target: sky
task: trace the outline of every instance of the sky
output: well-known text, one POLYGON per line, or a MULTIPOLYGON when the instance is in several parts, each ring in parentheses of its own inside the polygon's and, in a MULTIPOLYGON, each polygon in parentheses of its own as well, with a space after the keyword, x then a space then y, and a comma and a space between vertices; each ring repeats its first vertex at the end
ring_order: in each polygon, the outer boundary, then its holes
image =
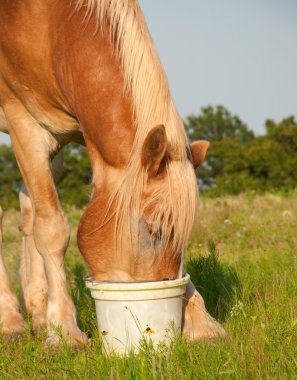
MULTIPOLYGON (((287 116, 297 114, 297 0, 139 0, 158 52, 167 74, 171 91, 179 112, 183 118, 190 114, 198 114, 204 105, 222 105, 238 116, 257 134, 264 134, 264 120, 271 118, 278 121, 287 116)), ((4 134, 0 133, 0 143, 7 142, 4 134)))

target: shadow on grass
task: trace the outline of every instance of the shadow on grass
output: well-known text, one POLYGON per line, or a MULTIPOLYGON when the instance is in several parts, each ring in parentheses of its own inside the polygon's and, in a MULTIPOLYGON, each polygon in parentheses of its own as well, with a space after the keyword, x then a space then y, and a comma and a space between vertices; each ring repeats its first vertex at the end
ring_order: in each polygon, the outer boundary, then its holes
POLYGON ((95 313, 94 301, 91 296, 89 289, 87 289, 84 282, 84 278, 86 275, 86 271, 84 266, 80 263, 76 263, 72 269, 73 273, 74 285, 71 292, 73 301, 76 307, 77 313, 78 324, 83 331, 91 338, 97 330, 96 311, 95 313))
MULTIPOLYGON (((191 279, 199 293, 201 294, 205 302, 208 312, 214 317, 222 321, 224 321, 230 310, 234 304, 241 295, 241 282, 234 268, 228 264, 220 262, 214 243, 210 241, 208 244, 209 255, 206 257, 201 257, 197 259, 192 259, 186 263, 186 268, 191 277, 191 279)), ((73 266, 72 271, 74 283, 72 287, 72 298, 75 304, 77 311, 79 327, 90 337, 97 331, 96 312, 95 313, 94 301, 91 296, 90 291, 85 287, 84 278, 86 274, 85 268, 82 264, 78 263, 73 266)))
POLYGON ((185 264, 186 268, 191 277, 191 280, 200 294, 201 294, 205 302, 206 307, 209 313, 214 317, 222 321, 224 321, 230 310, 238 298, 240 298, 242 288, 240 280, 234 268, 228 264, 220 262, 215 245, 211 240, 208 244, 209 255, 206 257, 201 257, 197 259, 192 259, 185 264))

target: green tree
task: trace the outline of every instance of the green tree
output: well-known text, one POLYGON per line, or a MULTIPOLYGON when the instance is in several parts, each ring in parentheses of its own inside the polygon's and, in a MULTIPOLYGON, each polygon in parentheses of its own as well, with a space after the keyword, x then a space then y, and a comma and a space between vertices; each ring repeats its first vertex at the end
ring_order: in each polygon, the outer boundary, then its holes
MULTIPOLYGON (((63 204, 76 205, 74 206, 80 207, 84 205, 88 202, 90 194, 90 183, 91 173, 89 159, 86 150, 86 148, 75 144, 71 144, 64 149, 64 163, 62 176, 58 185, 58 190, 59 196, 63 204)), ((5 208, 18 208, 19 206, 18 193, 22 184, 22 180, 14 154, 11 146, 5 145, 0 145, 0 205, 5 208)))
POLYGON ((285 118, 278 123, 270 119, 266 120, 265 124, 268 138, 276 142, 280 145, 283 152, 283 158, 280 164, 283 169, 285 178, 284 183, 287 187, 291 188, 297 186, 297 123, 294 116, 290 116, 285 118))
POLYGON ((226 138, 236 138, 239 142, 244 143, 250 140, 254 137, 253 132, 248 129, 245 123, 243 123, 237 115, 233 115, 224 107, 220 105, 215 107, 209 105, 209 106, 201 108, 201 114, 197 116, 193 115, 188 116, 185 121, 185 125, 187 133, 191 141, 203 139, 211 142, 216 141, 220 141, 226 138))
MULTIPOLYGON (((244 150, 242 144, 235 138, 228 137, 224 139, 211 142, 205 161, 197 170, 197 174, 199 181, 200 188, 203 190, 208 190, 212 189, 213 192, 218 195, 222 192, 231 192, 230 184, 226 187, 218 186, 218 179, 225 179, 229 177, 231 172, 234 173, 244 168, 246 164, 244 154, 244 150)), ((232 182, 232 188, 239 188, 232 182)), ((227 186, 227 183, 224 184, 227 186)))
POLYGON ((280 143, 283 148, 286 152, 296 154, 297 152, 297 123, 294 116, 290 116, 285 118, 279 123, 277 123, 271 119, 267 119, 265 123, 266 131, 268 137, 280 143))
POLYGON ((62 203, 72 205, 79 207, 83 206, 89 201, 91 189, 90 186, 91 173, 90 164, 86 148, 77 144, 70 144, 64 148, 64 160, 63 173, 58 185, 58 192, 62 203))
POLYGON ((203 139, 208 140, 210 144, 206 160, 202 166, 198 168, 197 172, 200 188, 205 191, 215 187, 217 179, 226 176, 226 162, 235 167, 239 167, 239 160, 242 164, 242 144, 245 144, 253 139, 254 135, 241 120, 237 115, 234 115, 224 107, 219 105, 215 107, 209 106, 201 108, 201 114, 196 116, 192 115, 188 116, 185 121, 185 126, 188 136, 191 141, 203 139))
POLYGON ((247 190, 268 191, 275 189, 281 189, 288 190, 297 187, 297 125, 294 116, 288 117, 277 123, 269 119, 265 122, 267 134, 263 136, 255 136, 240 119, 221 106, 215 107, 208 106, 202 109, 201 115, 188 117, 185 123, 190 139, 208 139, 211 144, 204 164, 197 171, 199 182, 201 189, 213 195, 219 195, 227 193, 236 194, 247 190))
POLYGON ((215 149, 215 154, 222 163, 222 169, 215 178, 215 186, 212 187, 211 192, 214 195, 220 195, 225 193, 236 194, 250 190, 263 191, 270 191, 274 189, 282 188, 287 185, 288 174, 283 165, 285 155, 280 145, 275 141, 270 139, 265 136, 258 136, 244 145, 234 144, 234 138, 231 142, 224 139, 215 149))
POLYGON ((4 208, 14 208, 18 207, 18 194, 22 181, 20 172, 16 161, 11 146, 5 145, 0 145, 0 205, 4 208))

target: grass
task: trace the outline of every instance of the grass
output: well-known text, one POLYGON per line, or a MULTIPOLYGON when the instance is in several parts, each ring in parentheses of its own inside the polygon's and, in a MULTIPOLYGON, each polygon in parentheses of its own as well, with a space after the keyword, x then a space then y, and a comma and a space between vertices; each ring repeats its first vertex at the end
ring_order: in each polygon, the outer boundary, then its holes
MULTIPOLYGON (((81 351, 76 351, 62 344, 53 352, 48 352, 43 349, 44 333, 34 336, 31 331, 28 317, 28 334, 22 342, 6 343, 0 342, 0 379, 188 379, 297 379, 297 198, 293 195, 287 198, 274 195, 258 196, 251 194, 243 196, 201 200, 199 222, 189 243, 186 266, 197 288, 203 296, 209 310, 224 326, 228 333, 228 339, 224 342, 211 343, 203 342, 190 343, 177 338, 169 349, 154 351, 147 346, 140 354, 122 358, 116 356, 106 357, 101 352, 101 342, 96 331, 96 322, 93 302, 84 287, 82 278, 87 272, 75 244, 75 229, 81 214, 81 210, 69 209, 67 213, 73 230, 70 247, 66 259, 66 268, 71 292, 77 307, 80 326, 92 338, 90 344, 81 351)), ((9 210, 5 216, 5 259, 12 281, 16 284, 20 247, 20 238, 17 228, 18 214, 9 210)))

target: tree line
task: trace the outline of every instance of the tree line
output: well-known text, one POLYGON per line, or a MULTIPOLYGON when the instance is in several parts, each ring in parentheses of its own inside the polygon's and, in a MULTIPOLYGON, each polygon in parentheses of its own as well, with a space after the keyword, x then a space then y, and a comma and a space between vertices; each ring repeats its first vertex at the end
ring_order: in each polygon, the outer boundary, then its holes
MULTIPOLYGON (((220 196, 226 194, 236 194, 249 191, 265 192, 274 190, 287 192, 297 188, 297 124, 294 116, 287 117, 278 123, 270 119, 265 121, 265 134, 257 137, 238 116, 233 114, 223 106, 208 106, 202 108, 199 114, 188 116, 184 122, 187 133, 190 141, 205 139, 211 141, 206 160, 197 171, 197 176, 201 192, 211 196, 220 196)), ((64 166, 63 173, 58 186, 58 190, 62 203, 80 207, 86 204, 90 195, 91 170, 87 153, 84 147, 71 143, 64 151, 64 166)), ((0 204, 6 208, 18 208, 18 192, 22 182, 20 174, 11 146, 0 145, 0 204)))
POLYGON ((211 195, 234 194, 254 190, 259 192, 279 190, 288 191, 297 188, 297 125, 294 116, 290 116, 277 123, 269 118, 265 122, 265 134, 257 137, 240 119, 237 115, 233 115, 225 108, 221 106, 214 107, 209 106, 203 108, 198 116, 192 115, 187 118, 185 122, 186 129, 190 140, 205 139, 211 143, 205 163, 198 169, 197 173, 201 189, 211 195))

